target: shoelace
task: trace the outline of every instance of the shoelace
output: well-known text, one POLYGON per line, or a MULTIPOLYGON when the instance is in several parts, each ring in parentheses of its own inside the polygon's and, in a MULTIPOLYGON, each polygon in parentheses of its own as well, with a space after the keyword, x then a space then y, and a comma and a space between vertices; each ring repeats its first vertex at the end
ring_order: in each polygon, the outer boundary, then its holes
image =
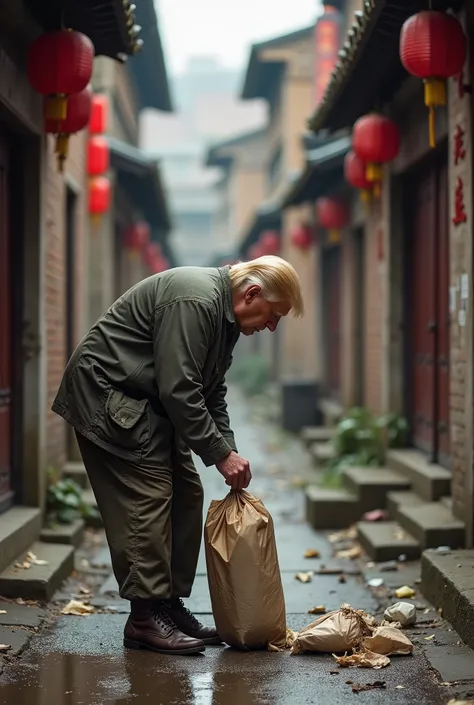
POLYGON ((169 614, 163 609, 159 607, 155 612, 153 616, 157 623, 165 628, 176 629, 176 626, 169 614))
POLYGON ((198 627, 202 626, 198 620, 188 608, 186 607, 181 599, 177 599, 176 601, 176 605, 181 612, 189 619, 194 626, 198 627))

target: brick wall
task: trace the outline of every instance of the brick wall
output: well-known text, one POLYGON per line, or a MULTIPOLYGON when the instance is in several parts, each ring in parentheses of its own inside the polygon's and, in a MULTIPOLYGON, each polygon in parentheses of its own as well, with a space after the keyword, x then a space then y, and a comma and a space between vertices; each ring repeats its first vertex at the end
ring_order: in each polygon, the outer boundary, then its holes
POLYGON ((355 340, 356 310, 355 288, 356 274, 356 262, 354 240, 352 233, 348 231, 343 233, 341 240, 341 367, 341 397, 344 408, 349 408, 355 404, 355 340))
POLYGON ((375 210, 368 221, 365 229, 364 258, 365 285, 364 300, 364 320, 363 343, 364 371, 364 383, 363 398, 364 404, 376 413, 381 413, 382 407, 383 332, 384 297, 385 293, 383 285, 378 257, 379 249, 379 234, 383 225, 380 213, 375 210))
POLYGON ((46 173, 44 221, 45 229, 45 298, 47 377, 46 422, 46 465, 61 468, 66 459, 66 425, 62 419, 51 411, 51 406, 60 383, 66 362, 66 213, 67 181, 76 194, 75 217, 75 269, 74 273, 75 303, 75 338, 77 343, 84 333, 85 317, 85 274, 84 269, 87 228, 88 221, 86 207, 85 145, 86 133, 81 133, 70 140, 69 154, 66 164, 64 176, 58 174, 53 149, 53 140, 48 138, 46 149, 46 173))

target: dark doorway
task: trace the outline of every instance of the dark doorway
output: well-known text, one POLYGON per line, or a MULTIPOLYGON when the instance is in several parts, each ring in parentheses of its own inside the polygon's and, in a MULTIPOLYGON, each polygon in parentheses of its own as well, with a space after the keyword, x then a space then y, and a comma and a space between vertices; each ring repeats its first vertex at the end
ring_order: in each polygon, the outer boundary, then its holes
POLYGON ((407 259, 408 263, 407 302, 407 350, 408 356, 407 394, 413 446, 427 453, 432 461, 450 466, 449 429, 449 242, 448 177, 446 160, 438 158, 419 170, 407 180, 407 259))
MULTIPOLYGON (((77 285, 75 268, 76 266, 76 194, 72 189, 68 188, 66 192, 66 226, 65 259, 65 294, 66 298, 65 305, 65 312, 66 316, 65 325, 65 334, 66 338, 65 345, 66 358, 65 362, 66 364, 74 351, 76 343, 76 291, 77 285)), ((67 456, 69 460, 75 457, 75 439, 72 428, 67 424, 67 456)))

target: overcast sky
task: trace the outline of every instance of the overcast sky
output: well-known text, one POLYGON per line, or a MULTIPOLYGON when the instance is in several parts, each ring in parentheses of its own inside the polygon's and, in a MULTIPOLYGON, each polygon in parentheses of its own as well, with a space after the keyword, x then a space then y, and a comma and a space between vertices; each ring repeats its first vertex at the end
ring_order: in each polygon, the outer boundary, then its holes
POLYGON ((190 57, 198 55, 217 55, 226 66, 243 68, 247 60, 250 44, 307 26, 314 21, 320 6, 319 0, 155 0, 157 7, 167 67, 170 73, 181 72, 190 57))

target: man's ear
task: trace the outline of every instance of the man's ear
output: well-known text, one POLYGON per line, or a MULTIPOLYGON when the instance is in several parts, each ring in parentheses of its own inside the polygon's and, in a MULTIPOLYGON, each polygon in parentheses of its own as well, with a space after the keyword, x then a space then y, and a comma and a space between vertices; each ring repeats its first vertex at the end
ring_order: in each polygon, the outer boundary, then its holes
POLYGON ((246 303, 249 303, 259 295, 261 291, 261 287, 256 284, 252 284, 254 285, 249 286, 245 293, 245 299, 246 303))

